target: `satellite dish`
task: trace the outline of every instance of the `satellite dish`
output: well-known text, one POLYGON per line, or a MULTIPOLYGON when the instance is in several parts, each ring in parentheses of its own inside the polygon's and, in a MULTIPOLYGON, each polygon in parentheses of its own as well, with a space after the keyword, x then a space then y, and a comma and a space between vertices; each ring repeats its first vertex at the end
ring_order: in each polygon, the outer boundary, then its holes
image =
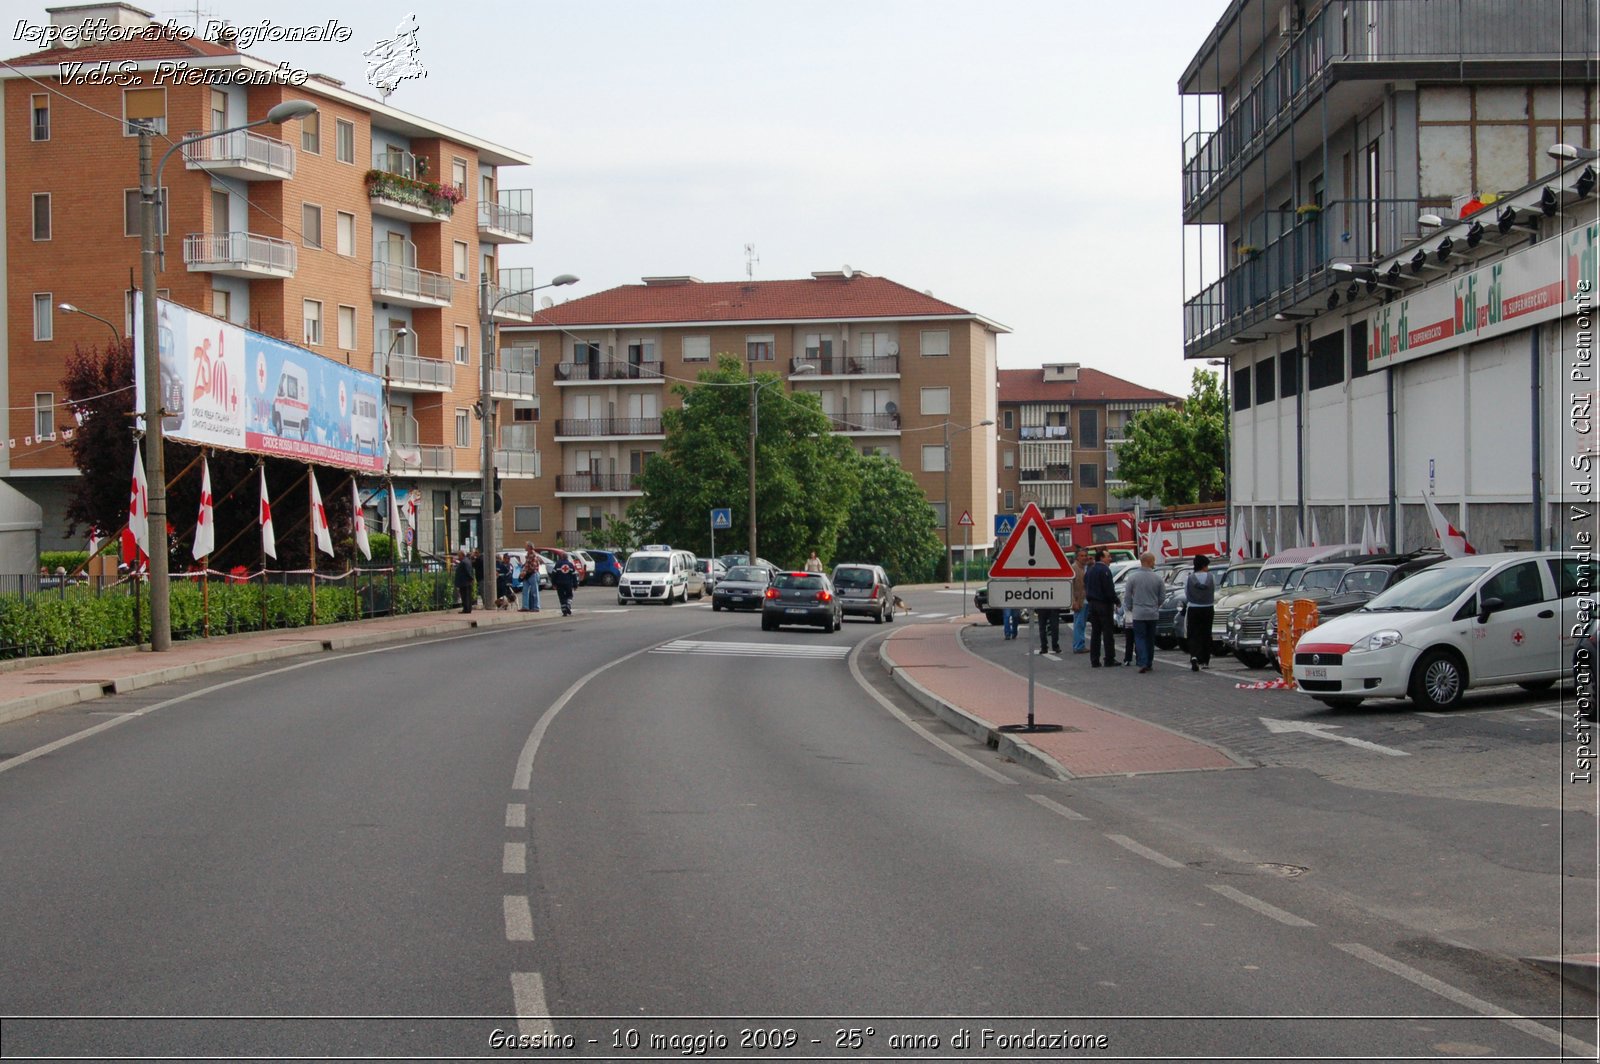
POLYGON ((541 297, 540 303, 541 309, 551 309, 554 305, 554 301, 550 296, 541 297))
POLYGON ((894 415, 898 413, 897 403, 890 401, 884 405, 884 412, 890 415, 894 415))
POLYGON ((894 341, 890 341, 885 349, 890 356, 896 356, 899 354, 900 348, 898 343, 894 341))
POLYGON ((847 280, 853 279, 854 273, 852 268, 849 264, 845 264, 842 268, 843 277, 847 280))

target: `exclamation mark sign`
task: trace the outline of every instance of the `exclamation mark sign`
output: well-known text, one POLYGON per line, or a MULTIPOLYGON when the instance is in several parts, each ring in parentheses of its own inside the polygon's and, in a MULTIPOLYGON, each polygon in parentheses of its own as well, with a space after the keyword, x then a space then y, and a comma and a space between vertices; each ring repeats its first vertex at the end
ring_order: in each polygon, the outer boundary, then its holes
POLYGON ((1029 568, 1036 568, 1036 559, 1035 555, 1037 542, 1037 529, 1031 525, 1027 528, 1028 540, 1029 568))

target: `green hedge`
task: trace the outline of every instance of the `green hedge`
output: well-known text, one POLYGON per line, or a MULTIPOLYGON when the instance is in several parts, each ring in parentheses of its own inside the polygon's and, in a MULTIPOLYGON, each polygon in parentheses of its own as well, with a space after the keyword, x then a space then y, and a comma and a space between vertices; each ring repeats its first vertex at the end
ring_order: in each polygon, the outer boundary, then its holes
POLYGON ((89 556, 87 551, 61 551, 44 551, 40 553, 40 568, 54 574, 58 568, 63 568, 69 573, 77 572, 85 566, 89 556))

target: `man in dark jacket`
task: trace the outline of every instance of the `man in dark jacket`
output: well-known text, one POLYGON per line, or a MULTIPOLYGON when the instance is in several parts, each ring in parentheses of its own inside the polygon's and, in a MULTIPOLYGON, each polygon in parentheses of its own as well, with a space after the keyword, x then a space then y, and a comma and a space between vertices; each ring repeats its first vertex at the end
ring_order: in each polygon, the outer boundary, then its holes
POLYGON ((1102 652, 1108 666, 1117 666, 1114 644, 1113 613, 1116 597, 1112 575, 1107 560, 1109 554, 1103 549, 1096 552, 1095 561, 1087 570, 1084 580, 1086 606, 1089 612, 1090 639, 1089 646, 1092 667, 1101 667, 1102 652))
POLYGON ((557 594, 563 616, 570 616, 572 612, 572 604, 574 593, 579 581, 579 574, 577 566, 570 554, 563 554, 553 569, 551 575, 551 582, 557 594))
POLYGON ((460 553, 454 571, 454 585, 462 605, 462 613, 467 614, 472 613, 474 577, 471 559, 465 548, 460 553))

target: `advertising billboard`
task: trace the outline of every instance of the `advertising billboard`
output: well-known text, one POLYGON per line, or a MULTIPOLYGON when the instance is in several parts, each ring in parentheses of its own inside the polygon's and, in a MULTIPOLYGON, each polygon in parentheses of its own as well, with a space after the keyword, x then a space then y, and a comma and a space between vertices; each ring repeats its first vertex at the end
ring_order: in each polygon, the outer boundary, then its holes
MULTIPOLYGON (((164 434, 181 442, 251 452, 370 472, 386 468, 382 379, 288 343, 159 299, 157 328, 164 434)), ((135 309, 135 374, 140 396, 144 395, 143 314, 141 302, 135 309)))

